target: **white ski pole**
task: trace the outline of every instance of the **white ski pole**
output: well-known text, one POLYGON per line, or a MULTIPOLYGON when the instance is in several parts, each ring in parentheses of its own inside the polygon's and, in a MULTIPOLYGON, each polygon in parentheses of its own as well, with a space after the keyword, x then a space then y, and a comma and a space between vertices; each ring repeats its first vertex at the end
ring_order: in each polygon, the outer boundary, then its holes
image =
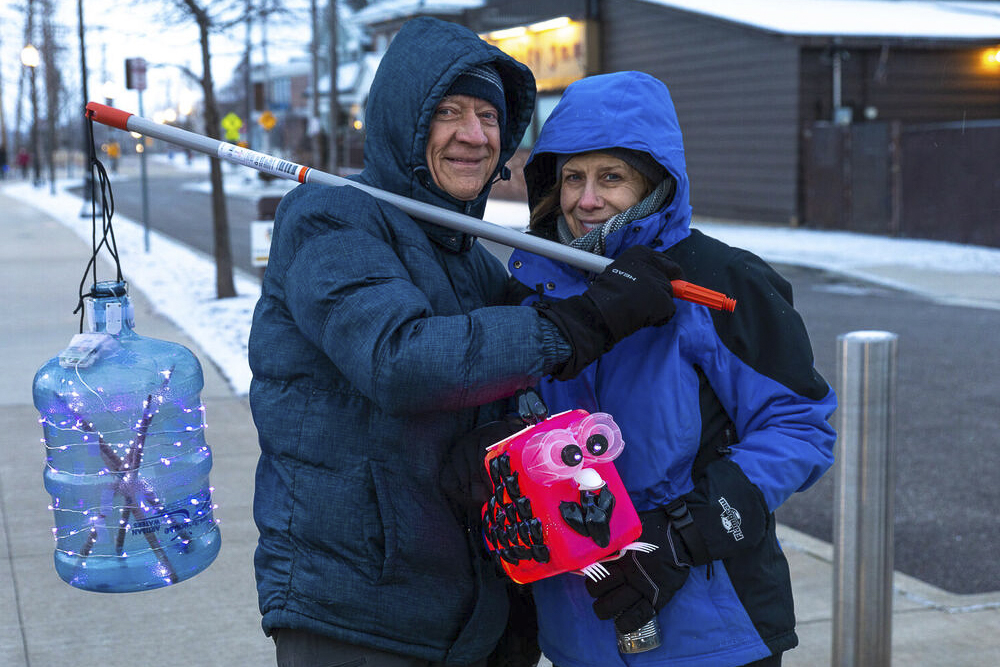
MULTIPOLYGON (((611 263, 607 258, 534 236, 519 232, 463 214, 438 207, 299 164, 154 121, 116 108, 90 101, 86 106, 86 116, 93 121, 115 128, 163 140, 235 164, 246 166, 277 177, 302 183, 315 183, 337 187, 346 186, 358 189, 395 206, 409 215, 458 231, 562 262, 592 273, 601 273, 611 263)), ((680 280, 671 282, 675 297, 719 310, 734 311, 735 301, 723 294, 680 280)))

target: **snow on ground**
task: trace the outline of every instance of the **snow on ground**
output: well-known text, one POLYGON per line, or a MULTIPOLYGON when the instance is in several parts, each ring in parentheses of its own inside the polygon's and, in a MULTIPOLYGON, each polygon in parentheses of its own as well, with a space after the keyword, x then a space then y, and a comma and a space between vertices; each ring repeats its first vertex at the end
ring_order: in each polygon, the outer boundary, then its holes
MULTIPOLYGON (((253 309, 261 291, 258 278, 236 271, 237 298, 215 299, 215 271, 213 259, 153 230, 149 234, 149 253, 145 249, 143 225, 116 214, 113 225, 123 271, 132 288, 142 291, 158 312, 181 328, 220 369, 238 395, 248 394, 251 376, 247 360, 247 345, 253 309)), ((864 277, 865 268, 890 265, 959 273, 970 272, 1000 276, 1000 249, 930 241, 886 238, 859 234, 728 223, 704 220, 695 222, 697 227, 727 243, 753 251, 770 262, 811 266, 864 277)), ((91 239, 91 218, 81 216, 81 200, 63 189, 79 184, 79 179, 60 181, 53 196, 47 188, 34 188, 26 182, 3 183, 4 193, 40 208, 67 226, 89 243, 91 239)), ((484 218, 514 229, 524 229, 529 215, 526 205, 507 201, 490 201, 484 218)), ((226 193, 238 195, 241 189, 250 189, 259 194, 261 185, 239 171, 226 170, 226 193)), ((207 174, 207 161, 196 158, 190 166, 193 173, 207 174)), ((135 187, 133 180, 113 187, 135 187)), ((291 187, 285 183, 267 187, 291 187)))
MULTIPOLYGON (((117 214, 111 219, 123 272, 132 290, 139 290, 145 295, 157 312, 165 316, 191 337, 220 370, 238 395, 248 394, 251 375, 247 360, 247 345, 251 316, 260 292, 259 280, 240 273, 235 277, 238 297, 220 300, 215 297, 215 266, 212 258, 151 229, 149 235, 149 252, 145 252, 144 231, 142 225, 117 214)), ((47 188, 36 189, 26 182, 4 186, 4 193, 38 207, 62 223, 90 244, 92 225, 90 216, 81 217, 82 199, 65 192, 63 188, 79 186, 80 179, 59 182, 56 195, 50 195, 47 188)), ((83 270, 89 255, 81 255, 80 265, 83 270)), ((102 249, 101 256, 109 261, 112 257, 102 249)), ((106 279, 109 274, 99 272, 98 279, 106 279)))

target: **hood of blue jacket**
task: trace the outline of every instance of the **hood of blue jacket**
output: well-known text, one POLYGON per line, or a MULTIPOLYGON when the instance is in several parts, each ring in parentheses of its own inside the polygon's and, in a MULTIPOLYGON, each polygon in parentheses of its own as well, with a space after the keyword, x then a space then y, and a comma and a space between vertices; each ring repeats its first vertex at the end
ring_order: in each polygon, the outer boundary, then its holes
MULTIPOLYGON (((556 184, 555 164, 557 154, 573 154, 617 147, 643 151, 649 154, 673 176, 677 184, 673 199, 665 208, 645 220, 646 230, 642 237, 647 240, 658 239, 661 245, 670 246, 688 235, 691 215, 689 187, 681 129, 668 88, 659 80, 642 72, 629 71, 594 76, 579 80, 570 85, 545 123, 524 170, 529 202, 531 208, 556 184)), ((618 245, 609 240, 609 251, 618 245)))
POLYGON ((407 22, 395 37, 382 59, 370 89, 366 112, 366 134, 364 148, 365 169, 359 177, 362 182, 414 199, 481 218, 491 185, 487 184, 475 201, 463 202, 452 197, 433 184, 426 160, 426 147, 432 113, 458 75, 473 66, 489 63, 495 67, 503 80, 507 104, 505 129, 501 139, 499 161, 491 182, 499 175, 516 149, 531 118, 535 97, 534 79, 529 69, 462 26, 427 17, 421 17, 407 22))

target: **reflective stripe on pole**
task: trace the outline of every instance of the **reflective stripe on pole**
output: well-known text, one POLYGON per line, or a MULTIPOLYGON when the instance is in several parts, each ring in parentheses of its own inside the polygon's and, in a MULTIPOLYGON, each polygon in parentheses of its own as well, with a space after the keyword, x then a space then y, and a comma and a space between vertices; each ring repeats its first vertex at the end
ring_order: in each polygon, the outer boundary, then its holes
MULTIPOLYGON (((612 262, 608 258, 535 236, 519 232, 460 213, 435 206, 279 158, 160 123, 106 105, 90 102, 86 106, 86 117, 105 125, 159 139, 232 163, 246 166, 288 180, 296 180, 301 183, 316 183, 335 187, 346 186, 361 190, 376 198, 391 204, 413 217, 435 223, 451 229, 565 263, 591 273, 599 274, 612 262)), ((673 296, 715 309, 733 312, 737 302, 721 293, 681 280, 673 280, 673 296)))
POLYGON ((388 202, 408 214, 465 233, 560 261, 593 273, 601 273, 611 261, 607 258, 480 220, 473 217, 438 207, 272 156, 157 122, 101 104, 90 102, 86 106, 88 117, 102 124, 160 139, 232 163, 243 165, 284 179, 335 186, 347 186, 362 190, 376 198, 388 202))
POLYGON ((894 452, 897 334, 880 331, 859 331, 838 336, 838 451, 835 469, 834 560, 833 667, 886 667, 890 666, 892 623, 893 532, 895 472, 894 452))

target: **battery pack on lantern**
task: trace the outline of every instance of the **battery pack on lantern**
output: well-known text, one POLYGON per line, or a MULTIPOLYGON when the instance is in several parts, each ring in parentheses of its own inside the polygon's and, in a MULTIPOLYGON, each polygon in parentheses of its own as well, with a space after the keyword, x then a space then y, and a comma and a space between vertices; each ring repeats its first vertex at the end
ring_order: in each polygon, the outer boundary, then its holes
POLYGON ((134 316, 124 282, 102 282, 95 284, 84 304, 88 332, 74 336, 69 346, 37 370, 33 387, 34 404, 39 411, 46 454, 44 484, 52 499, 55 569, 62 579, 75 587, 96 592, 132 592, 163 587, 192 577, 210 565, 221 547, 221 534, 213 515, 212 489, 208 480, 213 457, 204 437, 205 415, 200 395, 204 382, 200 362, 187 348, 176 343, 140 336, 134 330, 134 316))

